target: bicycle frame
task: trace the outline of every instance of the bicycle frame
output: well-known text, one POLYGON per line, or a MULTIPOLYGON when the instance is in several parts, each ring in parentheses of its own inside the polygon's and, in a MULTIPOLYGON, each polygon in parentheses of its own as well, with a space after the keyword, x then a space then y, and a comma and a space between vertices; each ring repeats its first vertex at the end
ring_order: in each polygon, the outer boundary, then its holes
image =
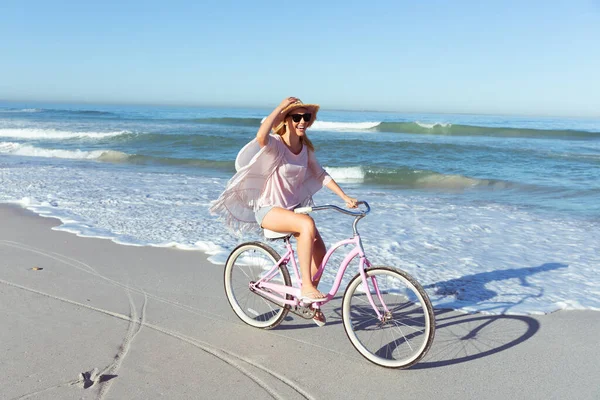
MULTIPOLYGON (((256 282, 250 282, 250 290, 254 291, 276 303, 295 307, 306 305, 299 300, 301 296, 301 282, 298 265, 296 261, 295 254, 288 236, 285 238, 286 252, 260 280, 256 282), (299 286, 288 286, 281 284, 269 282, 276 274, 281 265, 287 265, 291 260, 294 276, 299 286), (272 295, 270 291, 278 293, 282 295, 291 295, 293 299, 282 299, 281 297, 272 295)), ((341 284, 344 273, 354 258, 359 257, 359 271, 363 285, 368 288, 368 282, 364 267, 372 267, 365 255, 360 236, 356 230, 356 221, 354 227, 355 234, 352 238, 343 240, 334 244, 329 248, 320 265, 314 278, 319 278, 322 274, 329 260, 333 253, 343 246, 350 245, 354 246, 346 255, 344 259, 339 266, 333 286, 325 298, 321 301, 313 303, 316 309, 333 299, 341 284)), ((389 312, 384 302, 374 277, 370 279, 385 313, 389 312)), ((379 319, 383 319, 384 317, 375 304, 370 290, 366 290, 367 297, 371 305, 377 314, 379 319)))

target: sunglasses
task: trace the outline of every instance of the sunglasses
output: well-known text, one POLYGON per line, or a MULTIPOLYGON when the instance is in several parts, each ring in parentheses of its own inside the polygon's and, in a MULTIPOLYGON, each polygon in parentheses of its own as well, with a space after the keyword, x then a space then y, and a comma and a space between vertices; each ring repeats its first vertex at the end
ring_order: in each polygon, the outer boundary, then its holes
POLYGON ((297 123, 301 121, 301 119, 304 119, 305 122, 309 122, 312 118, 312 113, 305 113, 303 114, 294 114, 290 115, 293 121, 293 122, 297 123))

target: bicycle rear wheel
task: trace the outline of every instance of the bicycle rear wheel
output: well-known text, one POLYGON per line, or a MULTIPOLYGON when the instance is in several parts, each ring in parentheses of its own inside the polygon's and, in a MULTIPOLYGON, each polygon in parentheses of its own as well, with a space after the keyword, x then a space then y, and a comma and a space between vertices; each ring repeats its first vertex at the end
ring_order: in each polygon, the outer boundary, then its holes
POLYGON ((418 362, 428 351, 433 341, 435 329, 434 313, 428 296, 419 284, 408 273, 389 267, 374 267, 366 270, 368 288, 363 283, 359 273, 349 283, 343 298, 342 309, 343 326, 350 341, 357 351, 370 361, 383 367, 396 368, 406 368, 418 362), (377 315, 367 296, 367 290, 369 291, 377 308, 383 317, 377 315))
MULTIPOLYGON (((287 314, 290 306, 275 302, 260 295, 250 289, 250 283, 257 281, 272 269, 280 258, 277 252, 268 245, 258 242, 249 242, 241 245, 232 251, 225 265, 224 276, 224 285, 227 298, 234 312, 242 321, 257 328, 270 329, 278 325, 287 314)), ((280 265, 275 275, 269 282, 292 286, 289 274, 286 265, 280 265)), ((290 295, 285 296, 275 293, 271 293, 283 299, 291 299, 290 295)))

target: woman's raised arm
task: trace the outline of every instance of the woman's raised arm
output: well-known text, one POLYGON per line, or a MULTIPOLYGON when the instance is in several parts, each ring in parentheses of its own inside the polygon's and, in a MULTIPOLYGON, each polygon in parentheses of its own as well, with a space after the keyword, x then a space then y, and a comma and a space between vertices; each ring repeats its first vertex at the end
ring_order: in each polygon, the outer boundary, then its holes
POLYGON ((261 148, 267 145, 268 141, 268 136, 273 127, 277 125, 281 120, 284 116, 281 115, 281 111, 286 107, 291 104, 295 103, 299 101, 299 99, 295 97, 288 97, 281 102, 262 123, 257 133, 256 137, 259 144, 261 148))

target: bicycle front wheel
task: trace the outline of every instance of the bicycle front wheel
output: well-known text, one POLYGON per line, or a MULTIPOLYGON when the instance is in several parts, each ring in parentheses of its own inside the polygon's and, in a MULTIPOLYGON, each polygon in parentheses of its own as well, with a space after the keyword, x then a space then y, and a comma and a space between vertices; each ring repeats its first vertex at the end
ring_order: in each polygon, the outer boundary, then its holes
MULTIPOLYGON (((234 312, 242 321, 257 328, 270 329, 278 325, 287 314, 290 307, 274 300, 268 299, 250 289, 250 283, 258 281, 271 270, 280 258, 276 251, 269 246, 259 242, 243 243, 231 252, 226 263, 224 273, 224 285, 227 298, 234 312)), ((292 285, 286 265, 280 265, 270 282, 288 286, 292 285)), ((290 295, 285 296, 272 292, 272 294, 278 296, 282 299, 291 299, 290 295)))
POLYGON ((418 362, 428 351, 433 341, 435 329, 435 320, 431 303, 425 291, 411 276, 404 272, 390 267, 375 267, 366 269, 367 285, 363 284, 360 274, 356 275, 349 284, 343 297, 342 310, 343 325, 350 341, 357 351, 370 361, 381 366, 391 368, 406 368, 418 362), (367 292, 371 294, 374 305, 370 302, 367 292), (376 315, 375 306, 381 316, 376 315))

